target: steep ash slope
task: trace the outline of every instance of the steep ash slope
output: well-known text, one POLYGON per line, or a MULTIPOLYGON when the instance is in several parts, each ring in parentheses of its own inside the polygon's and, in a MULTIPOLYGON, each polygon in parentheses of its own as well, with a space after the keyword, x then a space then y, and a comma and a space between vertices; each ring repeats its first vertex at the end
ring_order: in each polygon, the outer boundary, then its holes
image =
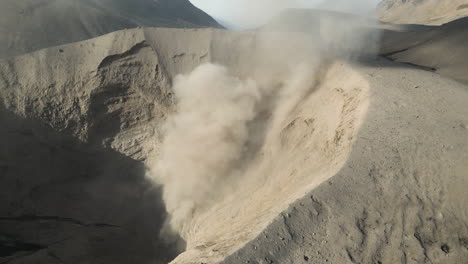
POLYGON ((464 0, 452 0, 448 1, 432 0, 383 0, 378 7, 378 12, 382 21, 401 24, 414 24, 439 25, 464 17, 468 15, 468 1, 464 0))
MULTIPOLYGON (((464 263, 468 257, 467 231, 468 195, 463 190, 467 183, 468 140, 467 119, 468 109, 465 104, 468 97, 467 87, 425 71, 410 67, 400 68, 387 61, 379 61, 368 67, 354 67, 358 74, 364 75, 369 87, 367 94, 369 104, 348 158, 337 174, 293 203, 253 240, 220 263, 464 263)), ((342 87, 356 87, 355 83, 347 81, 342 87)), ((307 130, 301 129, 298 123, 297 133, 307 134, 307 130)), ((337 68, 338 73, 347 72, 342 68, 337 68)), ((337 77, 330 71, 330 78, 337 77)))
POLYGON ((165 113, 171 104, 165 75, 157 69, 157 59, 150 47, 142 42, 144 38, 140 30, 109 35, 96 40, 40 51, 0 63, 1 124, 0 159, 1 191, 0 242, 1 260, 11 263, 61 263, 65 262, 96 263, 167 263, 177 252, 157 238, 166 214, 159 189, 153 187, 145 178, 145 169, 142 161, 153 148, 150 140, 157 137, 152 124, 165 113))
POLYGON ((44 48, 91 38, 122 29, 146 26, 174 27, 178 28, 185 27, 220 27, 218 23, 208 15, 194 6, 187 0, 163 0, 159 1, 145 0, 82 0, 78 1, 70 0, 5 0, 0 2, 0 58, 9 57, 44 48))
MULTIPOLYGON (((272 50, 277 55, 262 63, 272 66, 293 56, 294 45, 288 46, 274 35, 265 38, 250 32, 236 33, 211 29, 135 29, 117 32, 91 40, 43 50, 0 62, 0 121, 2 125, 0 147, 0 194, 0 235, 1 261, 12 263, 166 263, 178 253, 175 246, 159 235, 167 214, 159 187, 153 187, 144 176, 146 168, 158 162, 164 130, 161 125, 176 109, 176 95, 172 87, 176 74, 188 74, 200 64, 214 62, 228 66, 231 75, 259 80, 268 76, 271 85, 293 84, 292 103, 277 115, 257 116, 261 125, 249 127, 258 133, 260 144, 251 146, 254 150, 241 174, 215 189, 226 190, 220 198, 194 213, 183 235, 187 249, 173 263, 335 263, 406 263, 410 262, 459 263, 467 258, 468 197, 464 191, 467 185, 468 93, 466 87, 436 74, 389 62, 368 61, 366 66, 325 59, 288 77, 280 66, 274 75, 253 71, 258 64, 252 62, 265 51, 265 44, 279 44, 272 50)), ((289 35, 299 45, 310 37, 289 35)), ((309 50, 301 49, 301 57, 309 50)))
POLYGON ((0 206, 1 260, 11 263, 55 263, 79 261, 83 263, 166 263, 177 254, 177 247, 159 236, 166 213, 159 188, 145 178, 145 163, 158 152, 162 136, 160 126, 168 114, 175 109, 171 84, 176 73, 187 73, 201 63, 222 58, 234 64, 239 56, 226 57, 224 47, 235 53, 244 46, 252 47, 253 34, 237 34, 216 30, 133 29, 109 34, 95 39, 42 50, 0 62, 1 134, 0 158, 1 192, 0 206))
POLYGON ((264 30, 274 30, 304 32, 314 36, 320 34, 321 30, 327 27, 327 23, 331 23, 330 33, 326 34, 327 38, 323 40, 326 47, 339 48, 349 55, 362 54, 360 46, 365 42, 369 54, 375 52, 391 60, 416 66, 421 66, 422 69, 433 71, 461 82, 468 83, 468 65, 466 59, 468 55, 467 47, 468 43, 468 18, 463 18, 438 26, 408 25, 397 25, 382 23, 358 16, 336 12, 316 10, 290 9, 280 14, 264 27, 264 30), (334 26, 339 23, 339 27, 334 26), (380 33, 375 32, 380 29, 380 33))
POLYGON ((449 77, 464 83, 468 83, 468 63, 466 59, 468 56, 468 51, 466 47, 468 46, 468 18, 464 18, 439 26, 423 27, 425 26, 400 26, 384 31, 382 38, 380 51, 381 55, 398 62, 413 64, 449 77))

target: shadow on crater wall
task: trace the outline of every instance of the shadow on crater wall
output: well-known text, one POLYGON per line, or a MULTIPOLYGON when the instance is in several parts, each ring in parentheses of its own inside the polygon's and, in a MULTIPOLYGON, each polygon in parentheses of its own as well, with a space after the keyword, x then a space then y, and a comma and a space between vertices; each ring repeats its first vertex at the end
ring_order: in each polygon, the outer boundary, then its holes
POLYGON ((165 206, 162 201, 160 188, 146 181, 144 164, 109 149, 84 144, 69 136, 65 136, 45 126, 38 121, 18 116, 0 105, 0 263, 144 263, 167 263, 178 255, 176 246, 164 241, 159 235, 166 216, 165 206))

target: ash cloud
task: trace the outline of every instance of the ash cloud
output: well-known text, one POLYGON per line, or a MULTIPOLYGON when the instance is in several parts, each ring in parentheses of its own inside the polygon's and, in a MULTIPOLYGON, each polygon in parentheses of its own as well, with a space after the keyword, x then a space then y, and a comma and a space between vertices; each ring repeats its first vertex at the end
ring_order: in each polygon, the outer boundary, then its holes
MULTIPOLYGON (((235 192, 236 188, 241 188, 242 179, 257 160, 256 156, 264 146, 265 142, 280 142, 280 134, 286 118, 307 98, 319 87, 330 65, 337 61, 347 61, 373 54, 378 45, 378 34, 372 27, 371 20, 352 16, 344 16, 334 13, 325 13, 293 10, 256 32, 255 55, 242 62, 244 67, 242 76, 234 75, 228 65, 207 64, 201 65, 192 72, 175 78, 173 88, 178 109, 167 120, 164 127, 165 136, 157 162, 151 167, 150 177, 164 188, 163 197, 170 216, 166 224, 166 230, 178 232, 184 239, 189 240, 192 221, 218 201, 235 192)), ((268 151, 280 151, 281 145, 273 144, 268 151)))
POLYGON ((230 75, 225 67, 212 64, 206 64, 200 66, 188 75, 176 77, 173 88, 177 102, 177 112, 167 120, 164 128, 166 136, 163 144, 161 157, 155 169, 158 174, 158 179, 164 186, 164 199, 171 218, 171 227, 175 230, 183 232, 185 221, 193 216, 195 210, 216 199, 216 187, 222 184, 223 177, 231 173, 233 163, 239 159, 249 135, 247 125, 255 116, 254 107, 261 97, 255 82, 248 80, 244 81, 230 75))

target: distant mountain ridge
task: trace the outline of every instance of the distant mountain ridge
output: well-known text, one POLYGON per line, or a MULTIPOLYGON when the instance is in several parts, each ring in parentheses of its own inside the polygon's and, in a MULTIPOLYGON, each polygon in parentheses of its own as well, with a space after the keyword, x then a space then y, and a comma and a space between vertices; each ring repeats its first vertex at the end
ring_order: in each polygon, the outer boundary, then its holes
POLYGON ((468 16, 468 0, 452 0, 448 1, 434 0, 383 0, 379 5, 377 9, 382 21, 401 24, 415 24, 438 25, 444 24, 463 17, 468 16))
POLYGON ((58 0, 1 0, 0 5, 0 58, 11 57, 39 49, 78 41, 91 38, 122 29, 140 27, 171 27, 175 28, 214 27, 221 27, 213 18, 194 6, 187 0, 58 0))

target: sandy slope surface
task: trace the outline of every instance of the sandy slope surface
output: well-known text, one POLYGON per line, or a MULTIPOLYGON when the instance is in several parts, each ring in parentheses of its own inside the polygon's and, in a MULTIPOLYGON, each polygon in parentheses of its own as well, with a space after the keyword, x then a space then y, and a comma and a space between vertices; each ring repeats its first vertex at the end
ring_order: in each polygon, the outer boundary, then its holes
POLYGON ((439 25, 464 17, 468 15, 468 1, 464 0, 451 0, 447 1, 435 0, 383 0, 378 7, 378 12, 382 21, 401 24, 414 24, 439 25))
MULTIPOLYGON (((185 235, 186 250, 171 263, 463 263, 468 257, 468 196, 465 191, 468 184, 468 87, 436 73, 380 59, 370 59, 357 64, 332 61, 322 66, 311 87, 274 125, 264 130, 263 143, 251 164, 226 195, 194 216, 185 235)), ((166 215, 160 189, 151 187, 145 172, 157 159, 163 137, 161 124, 176 109, 171 85, 176 74, 190 72, 204 62, 214 62, 229 66, 236 76, 248 76, 250 67, 242 67, 256 54, 257 38, 253 33, 235 33, 219 30, 134 29, 117 32, 95 39, 27 54, 0 62, 0 119, 2 123, 0 149, 1 200, 0 231, 1 260, 10 263, 166 263, 180 253, 159 235, 166 215)))
MULTIPOLYGON (((468 195, 462 190, 467 183, 467 140, 466 119, 467 109, 464 102, 467 96, 467 87, 432 73, 410 67, 406 68, 384 61, 377 61, 370 67, 353 67, 354 72, 365 79, 365 83, 346 82, 343 86, 368 87, 366 94, 368 104, 363 115, 359 116, 362 122, 356 135, 355 140, 344 164, 339 165, 339 172, 292 204, 252 241, 221 263, 457 263, 464 263, 468 255, 466 225, 468 195)), ((314 178, 313 173, 308 173, 308 177, 314 178)), ((342 68, 338 67, 340 72, 347 72, 342 68)))
POLYGON ((415 26, 401 26, 394 29, 385 31, 382 36, 382 46, 380 52, 383 56, 395 61, 422 66, 422 68, 430 71, 434 71, 440 74, 454 79, 464 83, 468 83, 468 64, 466 60, 468 54, 466 48, 468 44, 468 18, 463 18, 443 25, 435 27, 415 26))
POLYGON ((162 1, 142 0, 82 0, 78 1, 70 0, 2 0, 0 4, 0 58, 9 57, 44 48, 91 38, 122 29, 145 26, 176 27, 219 27, 218 23, 208 15, 194 6, 187 0, 166 0, 162 1))
POLYGON ((329 21, 339 25, 338 30, 334 28, 334 34, 326 42, 331 46, 351 47, 356 46, 361 50, 363 45, 367 45, 366 49, 375 52, 391 60, 416 66, 429 71, 433 71, 464 83, 468 83, 468 65, 466 60, 468 56, 466 47, 468 46, 468 18, 460 18, 440 26, 410 25, 398 25, 382 23, 356 16, 334 12, 317 10, 290 9, 277 16, 266 26, 264 30, 272 30, 295 31, 315 35, 320 34, 320 25, 324 25, 329 21), (379 29, 381 33, 376 33, 374 29, 379 29), (371 45, 374 41, 381 45, 371 45), (356 41, 366 43, 358 43, 361 45, 355 45, 356 41))

